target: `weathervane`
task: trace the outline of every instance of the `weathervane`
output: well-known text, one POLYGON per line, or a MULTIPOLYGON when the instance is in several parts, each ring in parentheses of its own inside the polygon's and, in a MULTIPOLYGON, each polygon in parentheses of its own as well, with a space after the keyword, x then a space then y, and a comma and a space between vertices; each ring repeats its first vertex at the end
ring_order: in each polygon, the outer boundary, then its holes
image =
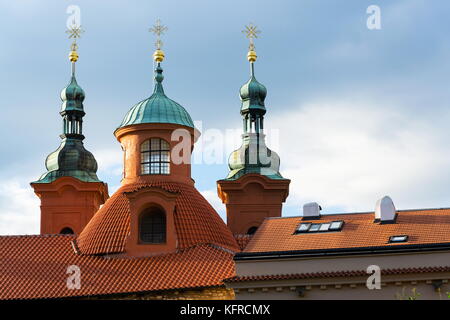
POLYGON ((252 23, 249 23, 251 24, 245 26, 245 29, 241 31, 246 34, 246 36, 249 40, 250 44, 249 45, 249 51, 247 55, 248 60, 252 63, 256 61, 257 56, 255 50, 254 39, 257 38, 261 31, 257 29, 257 26, 252 23))

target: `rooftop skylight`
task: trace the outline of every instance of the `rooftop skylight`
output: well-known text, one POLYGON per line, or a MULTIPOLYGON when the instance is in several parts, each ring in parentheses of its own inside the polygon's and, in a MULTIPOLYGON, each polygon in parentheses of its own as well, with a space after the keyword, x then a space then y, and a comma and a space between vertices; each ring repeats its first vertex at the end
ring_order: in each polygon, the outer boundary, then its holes
POLYGON ((389 243, 396 243, 407 242, 408 240, 408 235, 398 235, 394 236, 391 236, 389 239, 389 243))
POLYGON ((334 232, 341 231, 343 227, 344 223, 344 221, 340 220, 341 221, 336 221, 320 223, 312 223, 308 222, 302 223, 298 226, 295 232, 295 234, 304 233, 315 233, 334 232))

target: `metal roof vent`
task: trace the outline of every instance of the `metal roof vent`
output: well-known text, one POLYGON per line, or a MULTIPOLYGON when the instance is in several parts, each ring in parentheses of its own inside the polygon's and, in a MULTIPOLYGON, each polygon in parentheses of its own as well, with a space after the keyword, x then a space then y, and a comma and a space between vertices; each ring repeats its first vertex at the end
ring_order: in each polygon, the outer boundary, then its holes
POLYGON ((377 201, 375 209, 375 222, 386 223, 394 223, 396 219, 396 210, 394 204, 392 200, 388 195, 377 201))
POLYGON ((308 203, 303 206, 303 219, 319 219, 320 217, 320 211, 322 210, 321 206, 317 203, 315 202, 311 202, 313 203, 308 203))

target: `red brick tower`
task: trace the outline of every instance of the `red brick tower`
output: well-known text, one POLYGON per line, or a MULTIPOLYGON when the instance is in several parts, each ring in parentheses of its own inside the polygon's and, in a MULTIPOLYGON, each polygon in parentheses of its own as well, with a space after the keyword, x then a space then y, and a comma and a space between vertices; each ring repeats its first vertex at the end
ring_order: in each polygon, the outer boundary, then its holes
POLYGON ((254 73, 254 63, 257 57, 254 50, 253 39, 256 35, 256 28, 252 25, 247 29, 250 40, 250 48, 247 56, 250 63, 251 73, 249 81, 240 88, 240 95, 242 103, 241 112, 243 119, 243 141, 242 146, 231 154, 229 160, 230 171, 226 179, 218 180, 218 195, 226 206, 227 218, 227 224, 234 235, 253 234, 266 217, 281 217, 282 204, 288 196, 290 180, 284 178, 279 174, 280 157, 265 145, 265 137, 263 129, 264 116, 266 112, 264 101, 267 93, 266 88, 256 80, 254 73))
POLYGON ((31 183, 35 192, 41 200, 41 234, 80 233, 95 213, 108 197, 107 185, 99 180, 96 174, 97 168, 97 163, 93 155, 84 148, 82 129, 83 118, 85 114, 83 106, 85 95, 83 90, 77 83, 75 76, 75 63, 78 58, 75 40, 72 45, 72 50, 69 56, 72 66, 72 75, 70 83, 61 91, 62 107, 60 113, 63 118, 63 132, 60 136, 62 140, 58 149, 47 157, 46 162, 47 172, 42 175, 39 180, 31 183))

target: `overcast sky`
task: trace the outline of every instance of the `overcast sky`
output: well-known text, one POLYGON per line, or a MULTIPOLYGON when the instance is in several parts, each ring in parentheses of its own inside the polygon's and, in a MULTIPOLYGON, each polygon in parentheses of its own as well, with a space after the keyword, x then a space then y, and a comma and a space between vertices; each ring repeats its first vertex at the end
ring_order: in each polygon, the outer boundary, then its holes
MULTIPOLYGON (((450 2, 439 0, 322 0, 172 1, 60 1, 0 0, 0 98, 2 147, 0 162, 0 234, 31 234, 39 232, 39 201, 28 184, 45 172, 44 162, 47 155, 59 146, 61 125, 59 92, 69 81, 70 67, 67 57, 70 43, 65 32, 68 6, 73 4, 81 7, 81 24, 86 31, 79 43, 78 82, 86 92, 85 147, 93 153, 99 164, 98 176, 114 191, 120 184, 122 158, 120 146, 112 134, 128 110, 137 102, 149 96, 153 89, 152 56, 154 37, 147 31, 158 17, 170 28, 163 38, 166 58, 163 64, 165 78, 164 85, 167 95, 184 106, 195 121, 201 121, 202 130, 217 129, 221 132, 241 127, 239 89, 248 78, 247 41, 241 31, 246 23, 253 22, 263 31, 256 41, 257 54, 256 77, 268 88, 266 124, 269 133, 268 144, 281 156, 281 174, 291 180, 290 195, 282 211, 285 216, 300 215, 304 202, 318 201, 326 214, 373 210, 376 200, 385 195, 391 196, 398 209, 441 207, 450 207, 450 84, 450 2), (381 8, 381 30, 368 30, 366 10, 372 4, 381 8)), ((226 150, 220 164, 195 164, 192 173, 197 187, 224 218, 224 207, 217 198, 216 181, 227 175, 226 159, 230 150, 239 147, 239 130, 222 142, 226 150)))

